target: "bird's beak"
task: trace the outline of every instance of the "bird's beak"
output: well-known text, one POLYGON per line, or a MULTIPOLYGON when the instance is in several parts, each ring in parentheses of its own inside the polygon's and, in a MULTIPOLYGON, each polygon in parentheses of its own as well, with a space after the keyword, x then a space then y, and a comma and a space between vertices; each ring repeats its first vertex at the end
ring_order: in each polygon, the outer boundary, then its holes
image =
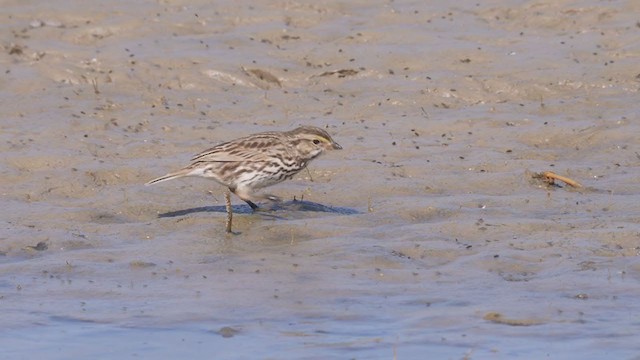
POLYGON ((342 148, 342 146, 335 142, 332 142, 332 149, 337 150, 343 149, 342 148))

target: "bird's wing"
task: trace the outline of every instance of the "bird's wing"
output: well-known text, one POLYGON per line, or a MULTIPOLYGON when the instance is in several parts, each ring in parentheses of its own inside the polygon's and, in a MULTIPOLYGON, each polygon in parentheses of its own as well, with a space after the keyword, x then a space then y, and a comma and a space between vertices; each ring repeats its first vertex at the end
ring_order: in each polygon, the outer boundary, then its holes
POLYGON ((280 153, 289 151, 284 143, 280 141, 271 140, 268 145, 261 145, 260 141, 239 143, 242 139, 238 139, 240 140, 218 145, 204 151, 194 156, 190 162, 258 162, 273 161, 273 157, 280 153))
POLYGON ((204 151, 194 156, 191 160, 192 164, 194 162, 255 162, 268 161, 270 157, 266 154, 258 153, 254 151, 240 150, 234 151, 233 153, 219 149, 215 147, 204 151))

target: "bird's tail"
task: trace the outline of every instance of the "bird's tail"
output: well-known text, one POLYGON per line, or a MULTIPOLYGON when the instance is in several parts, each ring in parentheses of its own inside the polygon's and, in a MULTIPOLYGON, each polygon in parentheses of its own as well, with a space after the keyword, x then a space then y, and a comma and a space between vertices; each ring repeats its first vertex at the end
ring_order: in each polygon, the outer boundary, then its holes
POLYGON ((152 180, 146 183, 147 186, 152 185, 157 183, 174 179, 182 177, 189 176, 193 169, 186 168, 175 172, 171 173, 165 175, 152 180))

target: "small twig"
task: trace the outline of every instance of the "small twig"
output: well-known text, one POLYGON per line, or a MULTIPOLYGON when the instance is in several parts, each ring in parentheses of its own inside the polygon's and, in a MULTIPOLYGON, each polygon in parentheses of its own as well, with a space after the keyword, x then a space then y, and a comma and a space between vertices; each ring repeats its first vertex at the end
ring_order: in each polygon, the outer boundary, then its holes
POLYGON ((425 119, 429 119, 429 115, 425 109, 423 108, 425 107, 421 107, 421 109, 423 116, 425 119))
POLYGON ((225 194, 225 199, 227 215, 226 224, 225 223, 226 229, 226 233, 232 233, 232 223, 233 215, 231 203, 231 198, 230 191, 226 191, 225 194))
POLYGON ((540 178, 548 184, 553 185, 556 179, 557 180, 561 181, 572 187, 577 188, 582 188, 582 185, 576 181, 567 177, 556 174, 550 171, 546 171, 541 173, 533 175, 536 178, 540 178))
POLYGON ((100 92, 98 88, 98 79, 96 78, 92 78, 91 81, 92 87, 93 85, 94 93, 97 94, 95 95, 100 94, 100 92))

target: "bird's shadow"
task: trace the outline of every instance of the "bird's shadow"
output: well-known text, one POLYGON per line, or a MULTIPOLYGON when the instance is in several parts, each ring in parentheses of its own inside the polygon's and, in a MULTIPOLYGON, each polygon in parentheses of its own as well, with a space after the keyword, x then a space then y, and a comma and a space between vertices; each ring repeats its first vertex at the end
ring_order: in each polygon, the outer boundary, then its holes
MULTIPOLYGON (((257 211, 252 210, 250 206, 246 205, 232 205, 232 212, 235 214, 260 214, 277 218, 276 212, 282 211, 318 212, 346 215, 360 214, 357 210, 343 207, 331 207, 314 202, 297 200, 273 203, 267 207, 258 209, 257 211)), ((213 212, 226 213, 226 208, 223 204, 219 206, 206 206, 168 212, 159 214, 158 218, 166 218, 184 216, 194 213, 205 212, 213 212)))

